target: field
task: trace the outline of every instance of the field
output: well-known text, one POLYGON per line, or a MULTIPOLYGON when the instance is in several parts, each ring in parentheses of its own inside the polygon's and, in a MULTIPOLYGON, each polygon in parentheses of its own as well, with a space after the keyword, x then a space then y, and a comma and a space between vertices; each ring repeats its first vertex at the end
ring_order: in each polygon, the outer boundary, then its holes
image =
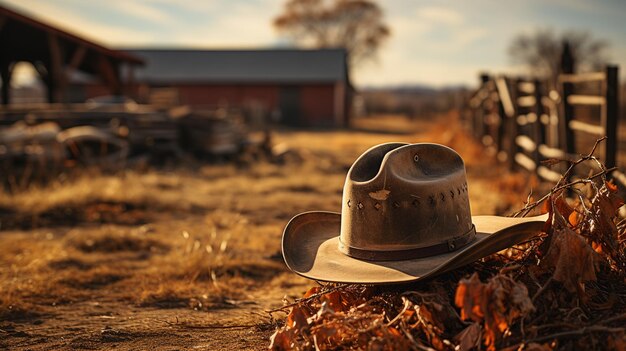
POLYGON ((344 177, 352 161, 370 146, 387 141, 436 142, 449 145, 461 153, 466 162, 473 214, 509 213, 522 206, 531 185, 525 175, 508 175, 483 149, 460 130, 454 114, 439 116, 435 121, 410 121, 393 115, 361 121, 353 129, 334 131, 280 131, 275 134, 276 147, 289 149, 278 161, 263 160, 234 164, 185 163, 174 167, 144 170, 130 170, 114 175, 88 171, 75 179, 60 181, 45 188, 32 188, 17 194, 0 193, 0 348, 38 350, 61 349, 133 350, 138 349, 189 349, 210 350, 267 349, 269 337, 285 316, 279 312, 270 315, 267 311, 299 296, 315 283, 291 274, 283 263, 280 248, 281 229, 294 214, 309 210, 339 211, 344 177))

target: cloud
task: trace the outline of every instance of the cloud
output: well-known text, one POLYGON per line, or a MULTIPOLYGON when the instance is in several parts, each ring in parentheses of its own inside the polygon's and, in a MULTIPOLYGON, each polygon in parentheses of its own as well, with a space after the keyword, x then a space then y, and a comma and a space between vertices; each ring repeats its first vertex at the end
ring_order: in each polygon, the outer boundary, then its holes
POLYGON ((435 6, 419 7, 416 12, 417 17, 421 20, 426 20, 435 23, 440 23, 448 25, 457 26, 464 22, 464 16, 459 12, 455 10, 448 8, 435 6))
MULTIPOLYGON (((216 11, 220 6, 219 1, 213 0, 204 0, 200 1, 196 0, 176 0, 175 3, 176 7, 190 12, 201 13, 205 14, 216 11)), ((143 0, 147 3, 158 5, 170 5, 173 3, 172 0, 143 0)))
POLYGON ((282 0, 257 0, 253 2, 227 2, 180 0, 176 2, 165 0, 108 0, 102 3, 91 3, 86 7, 82 1, 72 0, 45 1, 41 0, 4 0, 18 10, 30 13, 44 21, 92 40, 114 47, 179 46, 208 47, 256 47, 272 45, 277 42, 278 38, 271 25, 271 20, 282 8, 282 0), (124 19, 103 18, 95 15, 99 10, 117 13, 124 19), (168 7, 177 9, 175 13, 167 12, 168 7), (62 6, 59 2, 66 2, 62 6))
POLYGON ((149 1, 110 0, 107 0, 107 6, 117 12, 132 16, 140 20, 152 21, 158 23, 171 22, 175 19, 170 14, 154 6, 154 4, 149 1))
MULTIPOLYGON (((494 71, 507 64, 505 49, 514 33, 542 24, 547 13, 558 12, 554 27, 560 29, 585 26, 612 41, 611 54, 623 65, 626 49, 620 40, 624 35, 621 15, 626 6, 624 1, 604 2, 592 5, 583 0, 559 0, 546 4, 538 0, 531 0, 513 3, 488 0, 474 0, 469 3, 460 2, 388 0, 379 2, 385 11, 386 22, 391 26, 392 35, 379 52, 379 63, 358 68, 353 78, 359 83, 373 84, 423 82, 442 84, 463 82, 475 83, 477 71, 487 68, 494 71)), ((21 12, 32 14, 37 18, 109 47, 184 46, 199 48, 268 47, 278 46, 280 38, 272 27, 271 20, 282 10, 285 0, 117 0, 94 1, 73 0, 0 0, 21 12)))
POLYGON ((214 16, 209 20, 200 23, 196 23, 182 31, 175 32, 172 39, 186 45, 221 47, 256 47, 272 45, 278 38, 271 24, 271 20, 281 8, 277 0, 265 0, 261 5, 257 4, 232 2, 228 5, 217 8, 218 13, 229 13, 224 16, 214 16), (189 35, 190 30, 195 35, 189 35))

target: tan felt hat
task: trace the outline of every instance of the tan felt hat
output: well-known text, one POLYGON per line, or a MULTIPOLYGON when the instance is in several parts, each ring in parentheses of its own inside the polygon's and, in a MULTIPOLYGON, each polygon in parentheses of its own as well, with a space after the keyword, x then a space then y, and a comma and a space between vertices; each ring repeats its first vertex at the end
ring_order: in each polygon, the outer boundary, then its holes
POLYGON ((457 268, 526 240, 541 231, 548 216, 517 218, 490 216, 471 216, 464 163, 455 151, 443 145, 427 143, 410 144, 402 143, 386 143, 371 148, 357 159, 348 172, 343 190, 342 213, 322 212, 306 212, 293 217, 284 230, 282 242, 282 251, 287 266, 296 273, 308 278, 322 281, 377 284, 415 281, 457 268))

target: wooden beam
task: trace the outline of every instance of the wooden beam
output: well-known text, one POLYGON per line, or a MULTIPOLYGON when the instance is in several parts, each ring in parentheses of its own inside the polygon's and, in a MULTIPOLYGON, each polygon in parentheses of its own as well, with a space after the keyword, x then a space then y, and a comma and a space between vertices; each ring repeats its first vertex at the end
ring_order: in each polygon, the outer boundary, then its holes
POLYGON ((508 118, 514 117, 515 111, 512 99, 508 89, 508 86, 504 77, 500 76, 495 79, 497 89, 499 94, 501 103, 505 113, 508 118))
POLYGON ((98 73, 101 78, 105 84, 109 89, 113 95, 118 95, 122 93, 120 79, 118 71, 111 61, 106 57, 102 55, 99 55, 98 60, 98 73))
POLYGON ((603 126, 596 125, 584 122, 577 120, 572 120, 569 124, 570 129, 581 132, 594 135, 600 137, 605 135, 605 130, 603 126))
POLYGON ((537 174, 543 179, 551 182, 555 182, 555 183, 559 181, 561 177, 561 174, 550 169, 544 166, 540 165, 537 170, 537 174))
POLYGON ((542 157, 544 158, 565 159, 567 155, 565 153, 563 150, 557 148, 553 148, 548 146, 544 144, 540 144, 542 145, 539 145, 538 150, 542 157))
POLYGON ((521 166, 530 172, 535 172, 535 171, 537 167, 533 159, 522 153, 517 153, 515 156, 515 161, 521 166))
POLYGON ((1 32, 5 24, 6 24, 7 18, 6 16, 0 15, 0 32, 1 32))
POLYGON ((534 107, 537 102, 535 96, 520 96, 519 98, 518 96, 517 102, 518 106, 523 107, 534 107))
POLYGON ((74 70, 78 68, 82 62, 86 54, 87 48, 83 45, 79 45, 76 49, 72 55, 71 59, 70 59, 68 67, 72 70, 74 70))
POLYGON ((605 146, 605 165, 609 168, 613 167, 617 165, 618 144, 619 102, 619 91, 620 83, 618 78, 619 70, 618 66, 607 66, 606 71, 606 79, 605 96, 606 106, 604 107, 603 122, 605 134, 607 138, 605 146))
POLYGON ((10 62, 2 62, 0 69, 0 76, 2 80, 1 94, 2 96, 2 105, 8 105, 10 101, 10 88, 12 73, 12 68, 10 62))
POLYGON ((525 135, 518 135, 515 139, 516 144, 527 152, 532 153, 537 149, 537 145, 534 140, 529 137, 525 135))
POLYGON ((49 73, 47 70, 47 68, 43 63, 39 61, 34 61, 36 62, 31 62, 34 68, 39 75, 41 79, 45 81, 46 80, 48 79, 49 73))
MULTIPOLYGON (((574 94, 574 87, 573 83, 563 81, 561 85, 562 89, 561 91, 562 101, 560 114, 563 118, 559 118, 560 125, 559 126, 559 146, 564 149, 567 154, 574 154, 576 149, 575 146, 576 145, 574 133, 570 126, 570 122, 574 119, 575 115, 573 106, 569 102, 569 96, 574 94)), ((574 68, 575 64, 569 43, 565 42, 563 47, 563 51, 561 57, 561 74, 568 75, 574 74, 574 68)))
POLYGON ((535 93, 535 84, 532 82, 523 82, 523 81, 518 83, 517 87, 520 92, 527 94, 531 94, 535 93))
POLYGON ((63 53, 58 38, 55 34, 50 33, 48 36, 48 40, 50 59, 50 63, 48 67, 50 82, 53 84, 48 84, 48 88, 52 90, 49 95, 50 102, 63 102, 66 84, 66 79, 65 75, 63 53))
POLYGON ((572 94, 567 97, 568 103, 572 105, 580 105, 601 106, 605 104, 605 97, 601 96, 587 95, 576 95, 572 94))
POLYGON ((588 72, 590 73, 568 74, 561 74, 558 78, 560 82, 579 83, 583 82, 598 81, 603 81, 606 77, 605 72, 588 72))

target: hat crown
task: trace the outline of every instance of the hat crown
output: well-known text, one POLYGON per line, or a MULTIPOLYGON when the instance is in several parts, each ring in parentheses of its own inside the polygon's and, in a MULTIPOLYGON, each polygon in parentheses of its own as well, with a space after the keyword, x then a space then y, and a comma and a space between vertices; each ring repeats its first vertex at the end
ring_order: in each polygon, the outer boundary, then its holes
POLYGON ((450 245, 450 250, 454 250, 455 240, 473 230, 467 187, 465 168, 462 158, 453 150, 443 145, 427 143, 412 144, 398 143, 388 143, 372 147, 356 160, 348 172, 343 191, 340 242, 340 249, 346 254, 357 257, 377 259, 376 252, 389 253, 422 249, 427 252, 429 247, 450 245))

